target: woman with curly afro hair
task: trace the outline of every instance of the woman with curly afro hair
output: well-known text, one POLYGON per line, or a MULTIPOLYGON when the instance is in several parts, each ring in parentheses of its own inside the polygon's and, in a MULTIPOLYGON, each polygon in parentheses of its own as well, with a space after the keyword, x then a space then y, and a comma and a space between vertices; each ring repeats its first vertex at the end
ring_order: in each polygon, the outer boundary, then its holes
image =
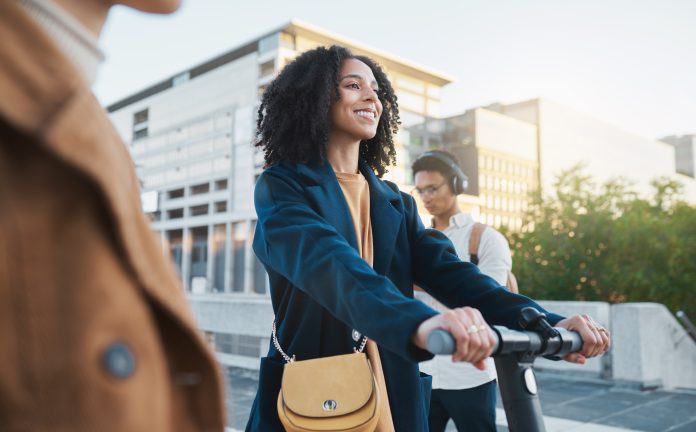
MULTIPOLYGON (((545 312, 540 306, 528 298, 511 293, 469 263, 460 262, 451 242, 439 231, 424 228, 412 196, 400 192, 395 184, 379 179, 396 160, 393 138, 399 124, 397 99, 385 72, 370 58, 354 55, 343 46, 320 47, 302 54, 284 68, 264 93, 258 113, 256 145, 264 150, 266 168, 257 182, 254 199, 258 220, 252 248, 268 273, 275 320, 267 357, 261 358, 259 384, 246 431, 284 431, 276 410, 284 364, 294 358, 298 361, 350 353, 367 343, 367 350, 384 404, 376 431, 427 431, 431 377, 419 375, 418 362, 433 357, 425 349, 428 334, 437 327, 449 330, 458 342, 454 361, 467 361, 483 369, 494 342, 486 322, 516 328, 520 309, 531 306, 545 312), (413 298, 414 283, 452 309, 441 314, 413 298)), ((555 325, 562 317, 548 313, 549 321, 555 325)))

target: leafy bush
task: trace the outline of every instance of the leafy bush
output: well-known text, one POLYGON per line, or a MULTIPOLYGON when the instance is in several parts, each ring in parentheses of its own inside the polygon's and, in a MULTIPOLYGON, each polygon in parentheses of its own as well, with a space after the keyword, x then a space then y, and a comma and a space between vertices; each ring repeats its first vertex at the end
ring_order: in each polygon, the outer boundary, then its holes
POLYGON ((696 314, 696 208, 680 200, 682 185, 668 178, 659 178, 652 181, 653 195, 649 199, 641 198, 632 188, 632 184, 622 179, 611 180, 598 187, 592 179, 583 173, 583 167, 578 165, 562 173, 556 180, 554 196, 543 198, 537 193, 531 201, 522 230, 507 233, 513 254, 514 270, 523 293, 539 299, 622 302, 656 302, 665 304, 672 312, 682 308, 693 319, 696 314))

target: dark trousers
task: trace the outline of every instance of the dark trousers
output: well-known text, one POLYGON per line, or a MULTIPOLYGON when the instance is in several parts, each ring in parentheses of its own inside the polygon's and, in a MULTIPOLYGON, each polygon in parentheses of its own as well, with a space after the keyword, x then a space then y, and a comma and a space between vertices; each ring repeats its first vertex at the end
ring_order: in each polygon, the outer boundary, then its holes
POLYGON ((459 432, 496 432, 495 418, 496 414, 496 381, 494 380, 480 386, 468 389, 452 390, 433 389, 430 402, 429 423, 429 432, 443 432, 450 418, 452 418, 459 432))

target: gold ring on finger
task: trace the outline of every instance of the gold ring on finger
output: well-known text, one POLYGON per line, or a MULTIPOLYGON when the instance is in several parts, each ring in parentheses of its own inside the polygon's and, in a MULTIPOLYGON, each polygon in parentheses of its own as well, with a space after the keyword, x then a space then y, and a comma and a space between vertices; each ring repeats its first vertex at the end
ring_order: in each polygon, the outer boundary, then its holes
POLYGON ((481 331, 483 331, 487 329, 487 326, 484 324, 482 324, 478 326, 478 330, 481 331))
POLYGON ((472 334, 476 333, 479 331, 479 327, 475 325, 468 326, 467 333, 472 334))

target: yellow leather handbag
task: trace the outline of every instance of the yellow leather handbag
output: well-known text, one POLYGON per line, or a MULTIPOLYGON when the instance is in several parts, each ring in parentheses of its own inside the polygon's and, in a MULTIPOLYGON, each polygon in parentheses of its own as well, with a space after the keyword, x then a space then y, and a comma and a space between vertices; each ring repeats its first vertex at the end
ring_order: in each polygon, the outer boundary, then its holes
POLYGON ((368 357, 361 351, 365 348, 366 338, 355 353, 300 361, 291 358, 284 353, 277 342, 274 322, 273 335, 274 343, 285 359, 282 382, 277 402, 277 409, 280 420, 287 432, 335 431, 350 432, 373 432, 377 427, 381 411, 382 397, 380 393, 368 357))

